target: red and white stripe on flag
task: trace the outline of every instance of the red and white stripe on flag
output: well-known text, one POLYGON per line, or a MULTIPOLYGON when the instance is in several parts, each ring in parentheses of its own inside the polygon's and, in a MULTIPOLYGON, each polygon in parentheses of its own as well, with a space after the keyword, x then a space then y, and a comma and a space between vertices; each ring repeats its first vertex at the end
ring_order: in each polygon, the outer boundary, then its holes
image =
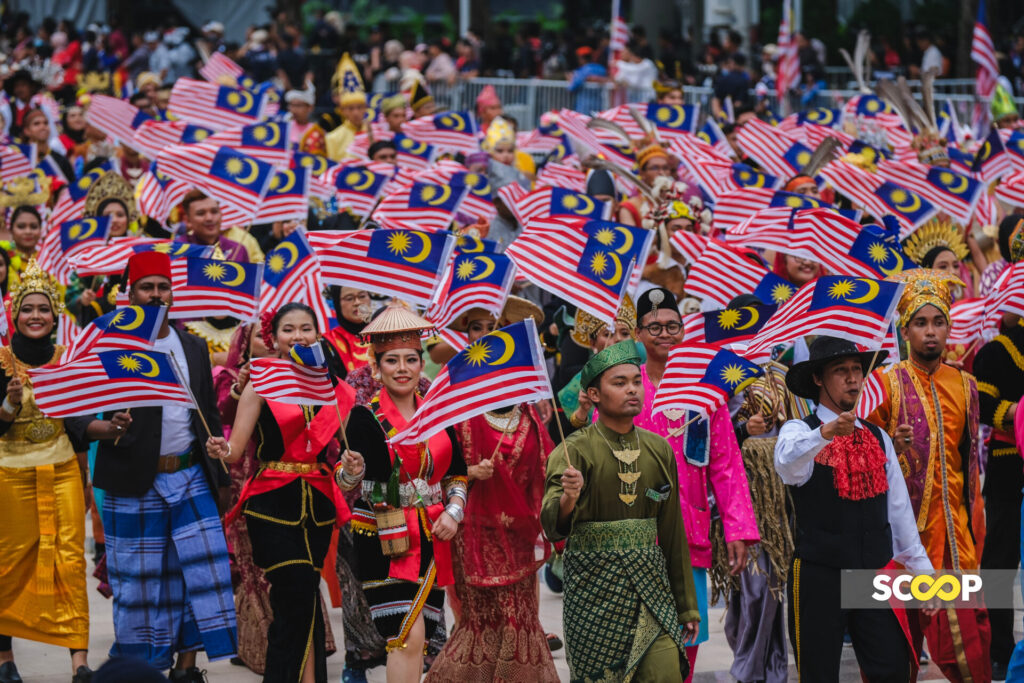
POLYGON ((913 222, 902 214, 894 212, 875 192, 885 182, 882 178, 842 160, 835 160, 824 167, 820 172, 832 186, 862 205, 872 215, 879 218, 886 215, 895 215, 900 225, 900 240, 905 239, 922 223, 934 216, 934 211, 922 215, 918 221, 913 222))
POLYGON ((0 149, 0 181, 6 182, 15 178, 30 174, 36 165, 36 148, 32 146, 31 157, 27 156, 18 148, 8 144, 1 144, 0 149))
POLYGON ((783 157, 794 143, 793 140, 769 124, 757 118, 753 118, 737 128, 737 137, 740 145, 744 152, 757 161, 763 169, 772 174, 785 178, 793 176, 800 169, 796 169, 783 157))
POLYGON ((988 98, 992 97, 995 91, 1000 71, 995 53, 994 43, 987 27, 985 12, 985 2, 982 0, 979 5, 977 18, 973 29, 971 51, 971 58, 978 66, 976 78, 976 93, 979 97, 988 98))
POLYGON ((61 345, 70 351, 74 347, 76 342, 82 335, 82 329, 78 327, 73 318, 67 312, 63 312, 59 314, 56 337, 56 344, 61 345))
POLYGON ((327 368, 304 367, 288 359, 270 358, 256 358, 251 360, 251 379, 255 392, 264 399, 292 404, 315 405, 329 405, 335 401, 335 391, 327 368))
MULTIPOLYGON (((209 287, 189 285, 188 278, 188 258, 179 258, 171 261, 172 287, 174 295, 174 304, 167 317, 174 319, 195 319, 210 316, 229 316, 244 321, 257 320, 259 307, 259 286, 263 280, 262 271, 265 264, 255 264, 257 272, 254 276, 257 286, 255 297, 246 292, 226 287, 209 287)), ((240 264, 230 261, 223 261, 224 264, 231 264, 241 267, 254 267, 249 264, 240 264)))
POLYGON ((987 298, 982 297, 977 298, 963 299, 953 303, 950 309, 951 327, 947 340, 947 345, 958 345, 969 346, 982 337, 984 327, 987 298))
POLYGON ((692 266, 697 263, 700 257, 707 248, 709 242, 709 238, 703 236, 686 230, 677 230, 670 238, 670 242, 673 248, 678 251, 683 258, 685 263, 692 266))
POLYGON ((273 167, 266 163, 240 153, 234 153, 232 161, 239 160, 241 170, 245 172, 245 177, 264 175, 265 181, 260 185, 243 185, 241 172, 235 180, 213 174, 213 167, 220 151, 226 147, 199 143, 188 145, 176 145, 162 151, 156 158, 160 171, 170 177, 198 186, 220 203, 222 221, 225 225, 250 224, 267 192, 274 174, 273 167))
POLYGON ((906 162, 881 160, 878 164, 878 174, 882 177, 916 192, 949 214, 960 223, 968 225, 984 189, 978 188, 972 193, 967 193, 971 179, 967 176, 950 169, 944 169, 940 173, 945 175, 944 182, 951 191, 944 191, 927 179, 932 167, 918 163, 916 161, 906 162), (954 193, 955 188, 966 194, 962 197, 954 193))
POLYGON ((686 292, 701 299, 710 300, 724 309, 736 295, 753 292, 769 272, 764 266, 754 262, 719 240, 710 240, 707 247, 690 270, 685 282, 686 292), (722 277, 727 273, 729 277, 722 277))
POLYGON ((778 47, 778 61, 776 83, 776 93, 780 101, 784 98, 789 91, 798 85, 800 73, 800 63, 794 36, 792 31, 793 17, 792 0, 784 0, 777 43, 778 47))
POLYGON ((224 85, 236 86, 240 77, 244 74, 244 69, 238 64, 220 52, 214 52, 210 56, 208 61, 198 70, 200 75, 209 82, 224 85))
MULTIPOLYGON (((670 350, 664 373, 653 400, 651 409, 653 413, 660 413, 672 409, 698 413, 704 417, 708 417, 725 405, 729 398, 729 394, 721 388, 703 381, 711 363, 720 353, 732 353, 717 345, 693 343, 689 341, 670 350)), ((746 364, 737 356, 736 368, 741 368, 746 364)))
POLYGON ((995 197, 1001 201, 1019 207, 1024 207, 1024 172, 1018 172, 1003 178, 995 191, 995 197))
POLYGON ((602 142, 593 130, 587 127, 590 117, 568 109, 562 109, 558 114, 558 125, 571 140, 574 149, 579 153, 581 149, 586 150, 595 155, 602 156, 620 165, 631 168, 634 162, 631 158, 602 142))
POLYGON ((718 196, 714 206, 714 225, 717 230, 727 232, 750 218, 758 212, 769 207, 777 191, 770 188, 751 187, 724 193, 718 196))
POLYGON ((863 386, 856 407, 856 414, 859 419, 867 419, 883 402, 885 398, 884 380, 883 377, 886 371, 884 367, 877 368, 864 379, 863 386))
POLYGON ((113 239, 107 244, 89 245, 71 256, 69 260, 72 266, 79 277, 88 277, 121 274, 124 270, 128 260, 135 252, 133 248, 134 245, 164 241, 169 243, 169 240, 161 240, 145 237, 122 237, 113 239))
POLYGON ((89 124, 105 133, 116 142, 126 145, 139 152, 145 151, 136 146, 134 138, 137 129, 134 125, 140 117, 140 110, 128 102, 117 98, 93 93, 86 115, 89 124))
POLYGON ((586 176, 581 170, 554 162, 547 162, 537 174, 536 179, 536 187, 560 187, 572 190, 576 192, 585 193, 586 189, 586 176))

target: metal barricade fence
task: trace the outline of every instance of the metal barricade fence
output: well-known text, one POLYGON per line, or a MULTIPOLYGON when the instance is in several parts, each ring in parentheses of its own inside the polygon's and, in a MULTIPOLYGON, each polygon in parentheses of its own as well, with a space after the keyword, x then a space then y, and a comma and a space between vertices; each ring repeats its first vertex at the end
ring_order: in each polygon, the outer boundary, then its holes
MULTIPOLYGON (((519 130, 528 130, 537 126, 545 112, 567 108, 589 114, 623 103, 649 101, 654 97, 653 89, 621 89, 608 84, 585 83, 576 92, 570 92, 568 81, 531 79, 476 78, 451 84, 443 82, 430 83, 430 88, 439 110, 475 110, 475 100, 484 87, 492 85, 503 104, 505 113, 516 120, 519 130)), ((942 106, 946 100, 953 102, 962 123, 969 122, 970 107, 974 104, 974 81, 970 79, 945 79, 936 81, 935 96, 936 106, 942 106)), ((837 107, 860 92, 854 88, 820 90, 807 107, 837 107)), ((686 104, 700 104, 703 111, 708 112, 713 89, 705 86, 688 86, 683 89, 686 104)), ((769 106, 778 112, 778 102, 773 92, 767 98, 769 106)), ((1017 97, 1013 99, 1019 107, 1024 106, 1024 97, 1017 97)), ((389 83, 389 91, 399 90, 397 83, 389 83)))

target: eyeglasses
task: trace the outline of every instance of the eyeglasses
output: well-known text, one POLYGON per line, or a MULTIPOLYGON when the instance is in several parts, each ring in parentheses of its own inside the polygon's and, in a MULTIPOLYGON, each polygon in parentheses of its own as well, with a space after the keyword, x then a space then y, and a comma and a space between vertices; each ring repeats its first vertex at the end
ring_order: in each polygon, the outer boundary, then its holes
POLYGON ((656 322, 644 326, 640 326, 639 329, 643 329, 653 336, 660 336, 664 330, 670 336, 678 334, 682 330, 683 326, 681 322, 672 322, 664 324, 656 322))

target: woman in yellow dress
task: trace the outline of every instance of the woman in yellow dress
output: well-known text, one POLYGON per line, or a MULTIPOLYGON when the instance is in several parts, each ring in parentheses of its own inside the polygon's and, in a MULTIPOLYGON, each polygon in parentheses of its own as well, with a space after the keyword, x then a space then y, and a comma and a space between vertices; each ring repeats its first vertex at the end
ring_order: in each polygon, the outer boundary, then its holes
POLYGON ((79 461, 65 427, 73 429, 74 419, 63 420, 44 417, 36 405, 27 369, 57 363, 65 348, 51 342, 58 314, 63 310, 62 296, 55 280, 31 261, 12 291, 11 308, 14 327, 10 345, 0 347, 0 394, 0 498, 5 508, 0 532, 0 680, 18 680, 10 638, 22 638, 70 648, 74 683, 86 683, 92 674, 87 665, 89 621, 84 547, 86 498, 83 484, 88 475, 84 460, 79 461))

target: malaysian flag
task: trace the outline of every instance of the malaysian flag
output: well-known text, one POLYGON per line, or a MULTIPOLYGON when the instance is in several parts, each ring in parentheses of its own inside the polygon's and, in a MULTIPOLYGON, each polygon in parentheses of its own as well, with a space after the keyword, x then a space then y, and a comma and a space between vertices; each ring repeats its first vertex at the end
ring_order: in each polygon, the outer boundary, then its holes
POLYGON ((217 130, 222 130, 257 123, 263 116, 266 98, 264 94, 257 95, 250 91, 187 78, 178 78, 173 87, 167 112, 181 119, 217 130))
POLYGON ((878 348, 890 326, 890 321, 905 284, 900 283, 844 276, 822 276, 802 287, 790 300, 786 302, 753 339, 743 353, 744 357, 756 362, 767 360, 773 347, 790 343, 800 337, 811 335, 827 335, 846 339, 867 348, 878 348))
POLYGON ((150 159, 156 159, 160 152, 169 147, 177 145, 193 144, 202 142, 215 132, 211 129, 189 123, 185 121, 147 121, 140 125, 133 139, 133 148, 138 149, 150 159))
POLYGON ((894 215, 900 221, 900 239, 904 239, 924 223, 931 219, 937 211, 936 207, 916 193, 846 162, 837 159, 822 169, 821 173, 833 187, 840 188, 843 193, 864 206, 870 214, 879 219, 888 214, 894 215))
POLYGON ((29 175, 37 165, 37 154, 35 145, 0 144, 0 181, 5 182, 21 176, 29 175))
POLYGON ((373 213, 371 217, 385 227, 396 228, 439 230, 447 230, 453 219, 469 189, 464 185, 440 185, 422 182, 414 182, 410 188, 401 190, 384 198, 373 213))
POLYGON ((965 225, 970 223, 975 208, 985 188, 984 184, 968 176, 947 168, 933 167, 911 162, 879 161, 878 172, 880 176, 914 191, 947 213, 958 222, 965 225))
MULTIPOLYGON (((883 219, 883 224, 892 223, 888 228, 883 225, 871 224, 862 226, 861 231, 848 251, 848 256, 857 263, 866 266, 869 270, 868 277, 879 278, 886 278, 917 266, 905 253, 898 239, 898 225, 893 216, 888 216, 883 219)), ((834 254, 838 261, 848 263, 848 268, 833 270, 837 274, 855 274, 858 269, 853 262, 845 261, 842 254, 834 254)))
MULTIPOLYGON (((291 404, 312 405, 329 405, 336 400, 336 391, 326 367, 308 367, 297 363, 290 359, 268 358, 255 358, 250 361, 251 369, 251 379, 254 391, 265 400, 291 404)), ((339 392, 343 394, 350 390, 354 394, 354 389, 345 382, 339 382, 339 392)))
POLYGON ((583 194, 586 189, 586 175, 578 169, 555 162, 547 162, 538 172, 536 176, 536 184, 537 188, 546 187, 559 187, 583 194))
POLYGON ((971 60, 978 65, 975 84, 976 96, 983 100, 975 104, 974 122, 977 131, 983 126, 988 126, 989 118, 988 102, 994 96, 1000 72, 995 53, 994 44, 986 22, 986 7, 985 0, 979 0, 977 19, 974 25, 971 49, 971 60))
POLYGON ((168 176, 199 186, 209 195, 220 202, 224 222, 229 225, 251 223, 268 189, 275 172, 273 166, 226 147, 204 144, 172 146, 161 152, 157 159, 160 171, 168 176))
POLYGON ((62 222, 57 230, 51 230, 42 241, 37 259, 39 267, 53 276, 62 285, 66 287, 70 284, 70 280, 73 270, 70 259, 87 247, 105 243, 109 237, 111 220, 108 215, 62 222))
POLYGON ((67 186, 67 191, 62 193, 48 219, 49 225, 57 225, 74 220, 82 216, 84 212, 86 198, 89 190, 107 171, 112 170, 108 161, 88 171, 67 186))
POLYGON ((692 265, 696 263, 708 246, 709 238, 686 230, 677 230, 670 236, 670 242, 672 246, 683 258, 685 265, 692 265))
POLYGON ((172 284, 174 295, 174 304, 169 314, 170 319, 194 319, 209 316, 228 316, 244 321, 254 321, 258 316, 260 289, 264 264, 239 263, 234 261, 197 258, 185 258, 172 261, 172 284))
POLYGON ((1004 270, 997 281, 986 305, 986 313, 985 328, 997 327, 1000 313, 1010 313, 1020 316, 1024 316, 1024 261, 1013 264, 1004 270))
POLYGON ((168 311, 166 306, 137 306, 133 305, 116 309, 93 320, 82 330, 60 359, 61 364, 66 364, 82 357, 104 351, 123 350, 146 350, 151 349, 158 335, 168 311))
POLYGON ((860 395, 856 407, 856 413, 857 417, 863 420, 868 418, 885 400, 885 390, 883 377, 885 373, 885 368, 879 367, 869 374, 864 380, 860 395))
POLYGON ((562 109, 558 114, 558 125, 571 140, 573 149, 577 151, 581 156, 586 152, 608 159, 627 168, 632 168, 634 160, 631 156, 618 148, 608 144, 603 143, 594 130, 587 127, 590 117, 568 109, 562 109))
POLYGON ((709 116, 696 136, 696 137, 711 147, 713 151, 722 157, 727 160, 732 158, 734 152, 726 137, 717 123, 709 116))
POLYGON ((134 138, 136 133, 141 125, 153 118, 133 105, 123 100, 100 94, 93 94, 86 115, 89 124, 103 132, 117 143, 126 145, 143 154, 144 150, 136 146, 134 138))
POLYGON ((624 18, 620 15, 621 9, 621 0, 613 0, 612 5, 612 14, 609 49, 613 52, 619 52, 625 47, 629 40, 630 34, 629 28, 624 18))
POLYGON ((690 270, 685 282, 687 293, 725 308, 738 295, 752 293, 766 303, 775 304, 788 300, 796 291, 794 286, 768 270, 762 265, 741 254, 721 241, 710 240, 707 248, 690 270), (729 278, 723 278, 723 273, 729 273, 729 278))
MULTIPOLYGON (((1020 207, 1024 207, 1024 172, 1020 172, 1013 175, 1003 178, 996 189, 995 196, 1001 201, 1014 206, 1020 207)), ((981 203, 979 203, 979 212, 980 214, 981 203)), ((990 221, 991 224, 996 221, 990 221)))
POLYGON ((367 168, 355 166, 343 166, 330 170, 334 177, 333 183, 339 210, 347 209, 357 216, 364 216, 369 214, 376 205, 390 177, 367 168))
POLYGON ((511 258, 522 275, 534 283, 612 325, 621 302, 628 288, 635 261, 627 260, 611 245, 606 245, 597 237, 591 236, 574 224, 553 218, 532 220, 505 251, 511 258))
POLYGON ((459 213, 467 215, 473 218, 482 219, 489 221, 496 215, 496 209, 493 202, 493 191, 489 181, 485 174, 472 173, 465 170, 454 172, 447 182, 454 186, 465 185, 467 191, 459 208, 459 213))
POLYGON ((443 150, 470 154, 479 151, 478 132, 475 118, 470 111, 448 111, 414 119, 403 124, 402 131, 408 138, 428 143, 443 150))
POLYGON ((833 109, 822 107, 816 107, 814 108, 800 112, 796 115, 797 125, 802 126, 812 124, 833 129, 838 127, 841 121, 841 111, 838 109, 833 109))
POLYGON ((174 405, 195 408, 188 390, 182 384, 169 355, 154 351, 130 351, 118 350, 91 354, 65 365, 27 370, 32 380, 35 402, 42 413, 55 419, 80 415, 92 415, 108 411, 153 406, 163 407, 174 405))
POLYGON ((634 293, 642 277, 643 267, 647 262, 652 243, 655 235, 655 231, 640 227, 609 221, 598 220, 566 219, 566 223, 575 223, 588 235, 606 248, 614 251, 622 263, 632 262, 634 266, 630 275, 627 293, 634 293))
POLYGON ((792 0, 783 0, 782 13, 777 42, 778 48, 778 60, 776 80, 776 95, 780 103, 785 103, 789 91, 795 89, 799 83, 800 75, 800 63, 795 40, 792 30, 793 18, 792 0))
POLYGON ((714 225, 716 229, 727 232, 749 219, 755 214, 765 209, 774 207, 794 209, 833 208, 829 203, 811 196, 757 187, 726 193, 719 196, 714 205, 714 225))
POLYGON ((141 178, 137 187, 137 201, 139 210, 144 214, 161 223, 165 222, 173 208, 178 205, 191 188, 189 184, 183 181, 174 179, 160 172, 157 162, 153 162, 141 178))
POLYGON ((244 75, 244 69, 234 61, 219 52, 214 52, 203 66, 198 70, 200 75, 207 81, 221 85, 237 85, 239 80, 244 75))
POLYGON ((287 168, 291 165, 292 159, 290 140, 290 121, 266 121, 255 124, 226 130, 214 134, 205 139, 205 143, 229 147, 236 151, 273 165, 280 169, 287 168))
POLYGON ((987 298, 977 298, 963 299, 953 303, 950 309, 951 328, 947 340, 947 346, 958 345, 969 346, 982 337, 984 326, 987 298))
POLYGON ((463 253, 456 251, 456 255, 449 266, 442 284, 426 313, 426 317, 439 329, 446 327, 472 308, 482 308, 492 313, 495 318, 499 317, 514 280, 515 267, 509 256, 493 252, 481 253, 463 253))
POLYGON ((586 194, 565 189, 546 187, 523 195, 509 207, 521 226, 536 218, 559 217, 573 217, 604 220, 609 218, 611 207, 610 203, 598 200, 586 194))
POLYGON ((321 294, 323 287, 319 263, 303 231, 298 228, 267 253, 263 275, 264 285, 261 291, 260 310, 265 311, 273 311, 290 302, 297 301, 305 303, 315 311, 320 330, 327 329, 331 314, 326 310, 321 294))
POLYGON ((710 344, 716 346, 728 346, 735 343, 746 341, 754 337, 778 309, 778 305, 755 304, 754 305, 692 313, 683 316, 684 340, 688 343, 710 344))
POLYGON ((292 168, 308 168, 313 178, 319 179, 325 176, 331 169, 340 166, 337 162, 331 161, 322 155, 300 152, 292 152, 292 168))
POLYGON ((356 287, 380 294, 394 296, 418 305, 428 306, 449 261, 456 239, 449 233, 433 231, 390 229, 375 229, 355 231, 316 231, 306 235, 320 262, 323 281, 329 285, 356 287))
POLYGON ((168 254, 172 260, 191 257, 207 258, 212 255, 214 247, 162 240, 145 237, 123 237, 113 239, 107 244, 88 247, 77 253, 70 260, 79 277, 111 275, 122 274, 128 260, 133 254, 143 251, 160 251, 168 254))
POLYGON ((797 175, 806 164, 810 162, 814 151, 802 143, 794 141, 768 124, 756 118, 752 118, 737 129, 737 135, 741 148, 766 170, 776 175, 787 178, 797 175))
POLYGON ((992 128, 976 153, 972 171, 977 177, 987 183, 997 180, 1012 171, 1013 163, 1005 148, 1003 141, 997 129, 992 128))
MULTIPOLYGON (((56 336, 56 344, 69 349, 73 347, 76 341, 82 332, 71 315, 65 311, 58 314, 56 336)), ((66 362, 68 355, 66 352, 61 356, 60 362, 66 362)), ((5 340, 4 345, 7 345, 5 340)))
POLYGON ((696 134, 701 107, 697 104, 687 105, 673 105, 650 103, 646 107, 645 117, 655 125, 660 136, 667 140, 675 137, 696 134))
POLYGON ((707 418, 725 405, 729 399, 754 382, 764 372, 761 368, 731 351, 716 345, 687 342, 672 348, 669 354, 662 380, 659 384, 652 405, 652 413, 662 413, 669 410, 683 410, 699 414, 702 418, 707 418))
POLYGON ((271 180, 266 194, 251 223, 270 223, 278 221, 306 220, 309 210, 310 174, 308 169, 284 169, 278 168, 271 180))
POLYGON ((447 427, 490 410, 551 398, 552 392, 534 320, 528 318, 477 339, 451 359, 437 376, 405 428, 390 439, 393 444, 413 444, 422 442, 447 427))
POLYGON ((397 151, 396 159, 398 166, 415 171, 421 171, 429 169, 438 154, 438 150, 435 146, 422 141, 415 140, 403 134, 397 134, 392 139, 397 151))
POLYGON ((516 147, 521 150, 530 154, 547 154, 553 150, 565 140, 564 134, 554 121, 544 122, 544 115, 539 126, 531 131, 517 133, 516 147))

